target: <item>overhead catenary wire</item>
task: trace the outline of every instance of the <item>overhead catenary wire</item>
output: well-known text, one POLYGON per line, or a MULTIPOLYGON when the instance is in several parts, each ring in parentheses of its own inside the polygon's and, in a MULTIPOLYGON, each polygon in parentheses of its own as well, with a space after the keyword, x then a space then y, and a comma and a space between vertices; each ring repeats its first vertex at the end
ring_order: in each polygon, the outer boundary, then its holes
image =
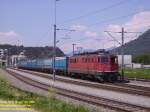
POLYGON ((58 23, 59 24, 63 24, 74 21, 84 18, 97 14, 111 9, 115 7, 117 7, 121 5, 123 5, 128 2, 132 0, 123 0, 121 1, 120 1, 116 3, 110 5, 101 9, 93 11, 87 13, 74 18, 69 19, 58 23))
MULTIPOLYGON (((92 24, 88 25, 88 28, 92 28, 90 27, 98 25, 98 23, 104 23, 117 20, 122 19, 124 19, 126 17, 134 16, 132 15, 138 13, 136 12, 132 13, 130 13, 130 14, 118 17, 106 20, 103 20, 92 24)), ((83 39, 79 39, 74 41, 80 41, 87 40, 87 38, 83 39)), ((125 0, 118 2, 120 3, 124 1, 125 0)), ((91 12, 91 14, 92 14, 92 13, 91 12)))
MULTIPOLYGON (((98 40, 94 38, 89 38, 85 37, 87 38, 82 38, 74 40, 71 40, 71 41, 68 39, 69 40, 65 42, 64 40, 64 44, 69 41, 70 42, 79 42, 91 39, 98 40)), ((127 33, 140 33, 141 34, 143 32, 135 32, 131 31, 127 33)), ((103 39, 99 39, 100 42, 100 40, 103 41, 105 40, 110 41, 114 41, 116 40, 111 40, 103 39)), ((114 33, 119 33, 117 32, 111 32, 114 33)), ((133 38, 131 37, 125 37, 128 38, 133 38)), ((138 35, 134 36, 135 37, 138 35)), ((141 24, 143 24, 142 22, 141 24)), ((70 37, 70 39, 71 39, 71 38, 70 37)))
POLYGON ((136 12, 132 12, 132 13, 126 15, 120 16, 113 18, 109 19, 105 20, 107 19, 99 21, 91 24, 87 26, 90 27, 95 26, 100 24, 98 23, 107 23, 113 21, 120 20, 121 19, 125 19, 126 17, 130 17, 138 13, 137 10, 136 12))
MULTIPOLYGON (((117 40, 119 39, 116 39, 114 40, 115 36, 113 39, 113 40, 102 39, 96 38, 90 38, 84 37, 86 38, 75 39, 77 40, 70 40, 72 41, 68 40, 72 38, 67 39, 67 41, 65 42, 64 40, 64 45, 66 42, 70 41, 68 42, 78 42, 76 43, 83 41, 91 39, 99 41, 105 41, 110 42, 111 41, 115 41, 118 40, 117 44, 118 42, 120 44, 119 40, 121 39, 117 40)), ((135 32, 131 31, 127 33, 134 33, 132 34, 136 33, 141 34, 143 32, 135 32)), ((112 32, 111 30, 111 33, 121 33, 119 32, 112 32)), ((130 36, 131 37, 125 37, 128 38, 134 38, 130 36)), ((136 34, 137 35, 133 37, 135 37, 139 36, 136 34)), ((125 33, 126 33, 126 32, 125 31, 125 33)))

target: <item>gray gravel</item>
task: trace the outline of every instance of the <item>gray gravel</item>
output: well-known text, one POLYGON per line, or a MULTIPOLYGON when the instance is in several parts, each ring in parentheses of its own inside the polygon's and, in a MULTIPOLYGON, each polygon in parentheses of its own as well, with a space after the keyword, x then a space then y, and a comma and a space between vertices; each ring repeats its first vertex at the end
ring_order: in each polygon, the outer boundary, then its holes
POLYGON ((140 86, 146 87, 149 87, 150 89, 150 82, 137 81, 136 80, 134 81, 129 81, 131 82, 127 84, 140 86))
MULTIPOLYGON (((38 93, 40 95, 49 97, 50 95, 48 92, 38 88, 25 84, 27 83, 22 82, 14 77, 10 75, 6 72, 4 70, 0 69, 0 76, 3 77, 8 80, 11 84, 12 85, 25 91, 33 92, 34 93, 38 93)), ((91 110, 91 112, 116 112, 116 111, 108 109, 108 108, 99 107, 83 102, 79 101, 66 97, 59 95, 52 95, 57 98, 65 101, 69 103, 72 103, 76 105, 83 105, 91 110)), ((20 112, 18 111, 4 111, 7 112, 20 112)), ((34 111, 21 111, 24 112, 36 112, 34 111)))
POLYGON ((150 107, 150 97, 143 96, 139 96, 138 94, 138 96, 130 94, 117 92, 106 90, 94 88, 87 87, 73 84, 66 83, 58 81, 55 81, 55 84, 52 80, 45 78, 33 75, 15 70, 9 69, 26 77, 28 77, 41 82, 49 85, 53 85, 57 87, 63 88, 71 90, 75 90, 82 93, 86 93, 92 95, 101 97, 115 100, 128 103, 133 104, 139 105, 141 106, 150 107))

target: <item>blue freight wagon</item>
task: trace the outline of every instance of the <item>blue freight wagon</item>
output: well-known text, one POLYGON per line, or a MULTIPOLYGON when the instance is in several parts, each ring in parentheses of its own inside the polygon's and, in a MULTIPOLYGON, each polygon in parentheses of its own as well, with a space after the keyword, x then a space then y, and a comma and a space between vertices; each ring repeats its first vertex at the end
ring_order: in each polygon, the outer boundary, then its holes
MULTIPOLYGON (((53 60, 52 58, 50 59, 44 59, 28 60, 20 61, 18 64, 18 68, 21 68, 26 69, 39 71, 43 72, 47 72, 52 73, 53 71, 53 60)), ((66 57, 56 57, 55 64, 56 73, 59 74, 59 73, 63 74, 67 74, 68 62, 68 58, 66 57)))
POLYGON ((58 73, 63 74, 61 73, 66 74, 67 74, 68 68, 68 58, 66 57, 56 57, 55 65, 56 73, 58 73))

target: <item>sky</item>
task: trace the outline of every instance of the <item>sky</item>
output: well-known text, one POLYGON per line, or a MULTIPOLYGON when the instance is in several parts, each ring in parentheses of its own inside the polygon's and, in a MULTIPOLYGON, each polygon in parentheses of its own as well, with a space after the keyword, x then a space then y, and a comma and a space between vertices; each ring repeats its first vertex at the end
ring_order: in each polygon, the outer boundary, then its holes
MULTIPOLYGON (((126 32, 134 31, 135 32, 140 32, 133 34, 125 33, 125 43, 135 39, 145 31, 150 28, 150 0, 56 0, 56 24, 58 29, 69 29, 67 30, 57 30, 57 41, 58 41, 57 45, 63 52, 67 53, 72 51, 72 45, 74 42, 76 49, 103 49, 119 46, 118 42, 114 41, 113 38, 108 35, 105 31, 112 31, 111 35, 116 38, 116 40, 120 42, 121 34, 112 32, 120 32, 123 26, 126 32), (76 30, 74 31, 68 31, 70 30, 76 30)), ((55 0, 0 0, 0 44, 24 45, 25 46, 53 46, 54 22, 54 6, 55 0)))

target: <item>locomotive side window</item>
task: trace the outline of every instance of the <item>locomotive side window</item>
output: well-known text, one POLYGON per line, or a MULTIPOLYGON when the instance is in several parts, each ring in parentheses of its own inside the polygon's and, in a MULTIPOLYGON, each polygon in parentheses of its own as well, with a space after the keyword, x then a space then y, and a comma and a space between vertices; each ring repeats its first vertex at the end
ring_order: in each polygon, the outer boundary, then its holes
POLYGON ((85 58, 85 62, 87 63, 87 58, 85 58))
POLYGON ((91 58, 91 62, 93 62, 93 58, 91 58))
POLYGON ((76 58, 72 59, 70 59, 70 63, 77 63, 78 61, 78 59, 76 58))
POLYGON ((72 60, 70 58, 70 63, 72 63, 72 60))
POLYGON ((98 61, 100 64, 100 57, 98 57, 98 61))
POLYGON ((75 58, 75 63, 77 63, 78 62, 78 58, 75 58))
POLYGON ((104 56, 102 56, 100 60, 100 63, 105 64, 109 63, 108 62, 108 57, 104 56))
POLYGON ((82 62, 84 62, 84 58, 82 58, 82 62))
POLYGON ((90 63, 90 58, 88 58, 88 62, 90 63))

